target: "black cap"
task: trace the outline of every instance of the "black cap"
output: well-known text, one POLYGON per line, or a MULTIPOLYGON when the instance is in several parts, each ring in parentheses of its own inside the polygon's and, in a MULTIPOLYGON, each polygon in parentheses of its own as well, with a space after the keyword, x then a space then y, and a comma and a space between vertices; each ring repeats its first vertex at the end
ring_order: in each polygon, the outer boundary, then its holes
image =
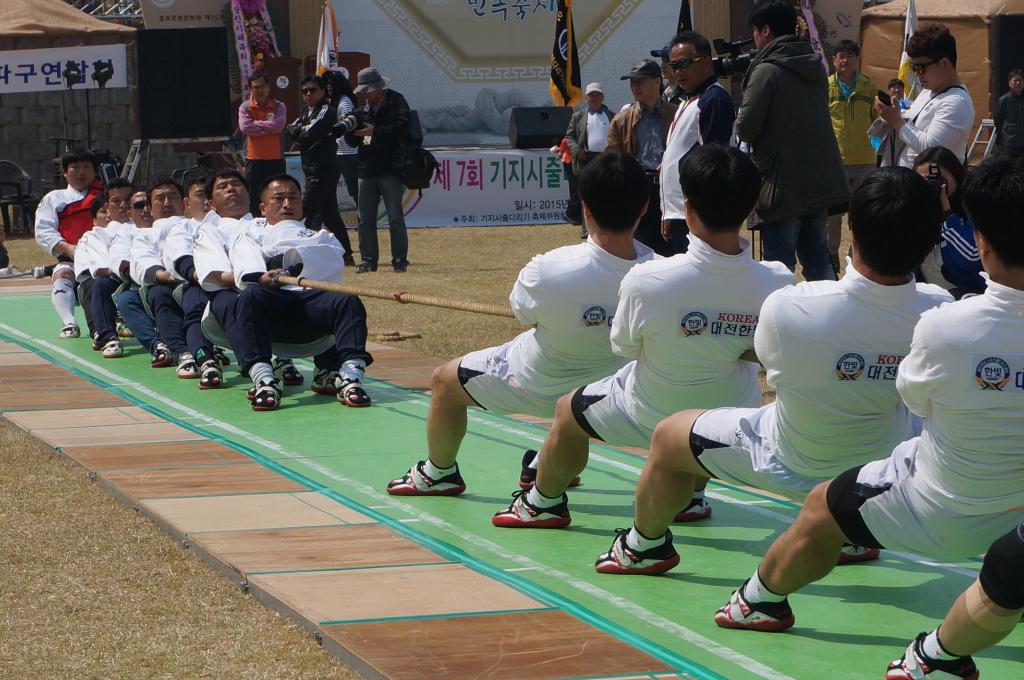
POLYGON ((648 78, 660 78, 663 76, 661 67, 658 63, 650 59, 642 59, 634 64, 630 72, 626 75, 620 77, 620 80, 648 78))
POLYGON ((673 45, 671 40, 661 48, 657 49, 652 49, 649 54, 653 57, 663 59, 668 59, 673 45))

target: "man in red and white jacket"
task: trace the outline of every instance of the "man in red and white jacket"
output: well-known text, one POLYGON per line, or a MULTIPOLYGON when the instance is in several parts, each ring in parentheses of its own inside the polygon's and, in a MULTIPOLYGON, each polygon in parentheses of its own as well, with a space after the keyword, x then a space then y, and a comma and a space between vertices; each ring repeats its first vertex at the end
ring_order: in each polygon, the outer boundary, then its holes
POLYGON ((75 286, 74 261, 76 246, 84 234, 93 228, 94 222, 91 208, 102 192, 103 185, 96 175, 95 161, 91 154, 83 150, 73 152, 63 157, 61 162, 65 180, 69 185, 65 188, 52 191, 45 195, 36 210, 35 225, 35 239, 42 249, 56 257, 57 264, 53 272, 52 303, 63 324, 59 335, 61 339, 78 338, 81 332, 75 318, 75 286))

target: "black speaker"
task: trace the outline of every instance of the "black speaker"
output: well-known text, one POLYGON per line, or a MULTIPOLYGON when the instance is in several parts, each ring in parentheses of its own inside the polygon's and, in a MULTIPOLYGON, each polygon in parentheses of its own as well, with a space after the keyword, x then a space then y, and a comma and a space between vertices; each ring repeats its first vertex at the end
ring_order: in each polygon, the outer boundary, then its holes
POLYGON ((208 28, 138 30, 138 83, 140 134, 143 139, 184 139, 202 137, 228 137, 238 125, 231 112, 226 28, 222 27, 208 28))
POLYGON ((509 141, 512 148, 525 149, 548 148, 558 145, 566 133, 572 114, 571 107, 555 107, 517 107, 512 109, 509 125, 509 141))
POLYGON ((993 17, 992 21, 990 54, 992 61, 992 76, 995 80, 992 84, 993 106, 998 98, 1009 91, 1008 82, 1009 72, 1014 69, 1024 69, 1024 40, 1021 39, 1024 34, 1024 15, 1019 14, 1011 15, 1001 14, 993 17))

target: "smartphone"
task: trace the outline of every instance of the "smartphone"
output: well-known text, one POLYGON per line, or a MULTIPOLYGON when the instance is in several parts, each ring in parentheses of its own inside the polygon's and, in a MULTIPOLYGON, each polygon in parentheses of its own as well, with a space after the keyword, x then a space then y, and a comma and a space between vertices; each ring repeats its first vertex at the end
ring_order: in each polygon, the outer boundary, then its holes
POLYGON ((882 102, 888 106, 892 106, 892 100, 890 94, 887 92, 882 90, 878 90, 876 95, 882 102))

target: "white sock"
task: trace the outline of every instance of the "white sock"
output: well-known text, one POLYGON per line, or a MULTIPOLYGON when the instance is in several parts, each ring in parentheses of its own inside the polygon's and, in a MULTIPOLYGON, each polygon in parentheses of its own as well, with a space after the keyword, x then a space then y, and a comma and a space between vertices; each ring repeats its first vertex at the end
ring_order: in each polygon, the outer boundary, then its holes
POLYGON ((762 582, 759 575, 759 571, 756 568, 754 573, 747 583, 743 593, 744 598, 749 602, 753 603, 760 602, 781 602, 786 599, 786 595, 779 595, 769 590, 762 582))
POLYGON ((922 650, 925 655, 931 659, 938 661, 943 660, 951 660, 959 657, 951 654, 946 650, 942 646, 938 636, 938 629, 935 629, 926 636, 922 643, 922 650))
POLYGON ((562 501, 562 497, 560 496, 556 498, 549 498, 540 493, 534 485, 529 491, 527 495, 527 501, 535 507, 542 508, 549 508, 559 505, 562 501))
POLYGON ((534 470, 538 469, 540 457, 539 450, 534 456, 530 463, 529 462, 528 468, 534 470))
POLYGON ((456 465, 446 468, 441 468, 435 465, 428 457, 423 467, 423 472, 429 477, 435 481, 454 473, 456 469, 456 465))
POLYGON ((248 372, 250 378, 255 386, 259 386, 263 382, 268 382, 275 379, 273 368, 271 364, 264 362, 259 362, 250 367, 248 372))
POLYGON ((696 502, 703 501, 705 496, 705 489, 695 490, 692 495, 692 502, 696 502))
POLYGON ((644 536, 638 531, 634 525, 630 530, 626 538, 626 543, 629 548, 642 552, 655 547, 663 545, 666 541, 666 535, 662 534, 659 538, 651 539, 644 536))
POLYGON ((51 300, 54 308, 63 325, 76 324, 74 309, 76 303, 73 283, 69 280, 65 278, 58 278, 53 281, 53 286, 51 294, 51 300))
POLYGON ((344 362, 340 368, 339 373, 343 379, 347 379, 361 382, 364 376, 366 364, 364 360, 360 359, 352 359, 344 362))

